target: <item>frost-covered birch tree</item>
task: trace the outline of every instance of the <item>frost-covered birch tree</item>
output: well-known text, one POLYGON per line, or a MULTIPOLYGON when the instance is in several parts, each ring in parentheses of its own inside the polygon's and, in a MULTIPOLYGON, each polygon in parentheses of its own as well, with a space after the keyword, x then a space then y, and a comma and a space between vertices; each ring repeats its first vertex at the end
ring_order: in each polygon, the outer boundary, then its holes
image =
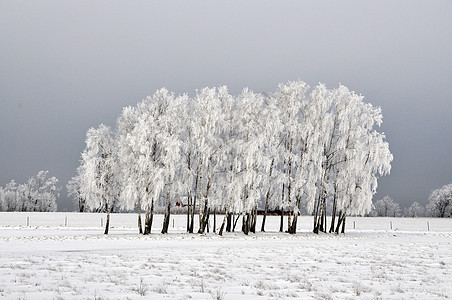
POLYGON ((385 140, 384 134, 377 132, 374 127, 380 125, 382 121, 381 110, 363 102, 363 97, 350 91, 343 85, 331 92, 331 105, 329 123, 328 138, 324 143, 324 152, 322 164, 323 174, 319 185, 320 189, 314 209, 314 232, 326 231, 327 199, 333 199, 331 227, 329 231, 333 231, 337 211, 339 211, 338 223, 336 227, 336 233, 340 225, 344 225, 347 213, 356 214, 364 214, 370 210, 372 197, 376 193, 377 183, 377 176, 389 173, 392 159, 388 144, 385 140))
POLYGON ((178 97, 178 106, 177 110, 180 129, 180 162, 179 173, 178 175, 181 188, 185 194, 186 204, 184 204, 183 198, 181 201, 182 205, 187 207, 187 232, 193 233, 194 229, 194 221, 196 201, 198 196, 197 189, 198 189, 199 171, 199 151, 196 147, 194 140, 193 124, 192 119, 194 116, 195 104, 193 100, 184 94, 183 96, 178 97))
POLYGON ((264 233, 267 214, 270 209, 274 209, 281 206, 279 204, 281 192, 281 188, 285 179, 283 171, 283 156, 279 149, 280 137, 283 126, 279 117, 279 110, 277 106, 277 100, 273 97, 266 97, 261 115, 262 121, 261 121, 264 125, 264 135, 265 135, 262 147, 263 147, 265 159, 263 161, 263 170, 261 187, 264 198, 263 209, 264 207, 261 230, 264 233))
POLYGON ((299 200, 295 202, 295 178, 298 171, 302 171, 299 168, 303 155, 300 151, 305 143, 303 134, 309 131, 304 115, 308 100, 308 93, 309 87, 304 81, 289 81, 288 83, 279 85, 277 91, 274 96, 277 100, 277 105, 279 109, 279 118, 282 124, 282 128, 280 134, 279 150, 283 155, 283 163, 282 168, 286 178, 282 186, 281 209, 281 216, 280 231, 283 231, 283 218, 285 207, 288 212, 287 227, 287 232, 294 232, 292 228, 292 220, 294 212, 298 213, 299 205, 296 205, 299 200))
POLYGON ((107 214, 106 224, 104 233, 108 235, 109 229, 111 208, 114 197, 118 194, 117 167, 117 147, 112 135, 111 128, 102 124, 97 128, 90 128, 87 133, 86 142, 86 147, 81 156, 80 175, 80 195, 85 199, 86 204, 89 208, 101 211, 105 211, 107 214))
MULTIPOLYGON (((293 220, 288 223, 288 232, 292 234, 296 234, 297 224, 297 219, 302 206, 312 205, 315 201, 317 192, 317 187, 318 183, 321 179, 322 170, 322 158, 325 142, 325 138, 329 119, 328 112, 331 100, 328 91, 324 85, 320 84, 308 95, 308 91, 301 93, 300 102, 300 108, 298 116, 298 127, 294 154, 296 155, 293 185, 293 191, 295 203, 292 210, 293 220)), ((305 88, 305 84, 301 82, 298 83, 301 89, 305 88)))
POLYGON ((262 94, 256 94, 248 89, 244 89, 236 100, 236 112, 231 120, 236 128, 234 130, 236 135, 235 144, 236 157, 234 158, 235 184, 240 184, 236 191, 235 196, 230 198, 234 201, 233 206, 242 213, 242 231, 247 235, 250 231, 255 232, 258 205, 261 198, 261 183, 263 175, 264 167, 267 158, 264 154, 264 143, 265 139, 264 120, 262 116, 264 100, 262 94))
POLYGON ((223 146, 220 134, 223 127, 222 123, 221 102, 221 98, 230 97, 226 87, 217 88, 206 88, 197 93, 194 99, 195 105, 194 116, 192 120, 193 138, 194 146, 199 153, 198 162, 198 170, 197 174, 198 178, 199 206, 199 233, 204 233, 206 227, 208 223, 208 217, 210 212, 209 203, 209 194, 211 191, 215 174, 218 170, 219 164, 218 160, 223 146))
POLYGON ((224 230, 231 232, 234 227, 234 216, 238 211, 237 203, 239 202, 240 196, 240 186, 238 178, 239 167, 238 160, 238 145, 239 141, 237 133, 237 127, 235 123, 237 110, 237 100, 233 97, 223 98, 221 106, 224 122, 222 133, 222 137, 224 141, 222 151, 220 152, 221 160, 221 165, 223 173, 219 183, 222 187, 222 198, 225 200, 224 209, 225 214, 219 231, 219 235, 222 235, 224 230))
MULTIPOLYGON (((143 115, 147 113, 143 103, 147 100, 143 100, 142 102, 137 104, 137 107, 125 107, 117 120, 116 138, 118 145, 118 164, 121 171, 118 175, 121 182, 121 207, 124 209, 132 210, 136 207, 138 211, 138 224, 139 234, 143 233, 141 214, 142 205, 141 204, 143 198, 145 197, 147 189, 146 179, 149 180, 150 176, 147 170, 148 166, 140 164, 140 155, 147 150, 145 146, 150 144, 140 141, 139 133, 146 134, 141 132, 142 128, 147 129, 142 124, 143 115)), ((145 160, 145 163, 149 161, 145 160)))
POLYGON ((370 211, 372 204, 372 197, 376 193, 378 176, 386 175, 390 172, 392 157, 384 135, 375 130, 375 126, 380 126, 382 122, 381 108, 364 103, 363 97, 350 91, 345 86, 340 86, 335 92, 336 98, 346 100, 345 113, 338 125, 338 135, 336 151, 332 168, 331 182, 335 197, 330 232, 334 227, 334 218, 337 210, 340 212, 335 232, 339 231, 339 225, 344 225, 346 214, 364 214, 370 211))
POLYGON ((162 89, 155 92, 152 97, 148 97, 139 103, 134 107, 128 107, 124 109, 122 114, 118 120, 117 131, 119 144, 120 162, 122 173, 122 181, 123 191, 122 196, 124 208, 129 209, 138 208, 138 220, 139 234, 143 233, 141 217, 141 211, 144 207, 146 211, 144 234, 150 234, 153 221, 154 208, 159 199, 165 184, 165 176, 162 166, 162 157, 163 153, 162 144, 162 134, 159 122, 164 115, 169 102, 168 97, 174 98, 166 89, 162 89))
POLYGON ((183 185, 181 181, 175 176, 180 175, 179 171, 182 166, 182 161, 180 152, 181 144, 182 144, 180 136, 181 132, 181 127, 180 123, 184 121, 180 114, 180 106, 184 104, 185 96, 175 98, 173 94, 163 92, 158 98, 159 106, 165 108, 158 120, 159 132, 157 139, 161 149, 161 159, 159 167, 162 169, 161 173, 163 174, 165 182, 165 189, 164 193, 165 197, 165 201, 164 205, 165 209, 164 219, 162 229, 162 233, 167 233, 169 225, 170 219, 171 206, 175 199, 179 197, 180 191, 183 185))

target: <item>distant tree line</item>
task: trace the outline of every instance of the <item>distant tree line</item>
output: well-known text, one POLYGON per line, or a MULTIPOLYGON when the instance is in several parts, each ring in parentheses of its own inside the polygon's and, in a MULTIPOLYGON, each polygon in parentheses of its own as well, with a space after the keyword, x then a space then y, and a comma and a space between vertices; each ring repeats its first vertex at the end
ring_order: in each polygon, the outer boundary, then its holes
POLYGON ((370 211, 379 176, 388 174, 393 157, 383 134, 375 130, 382 122, 381 109, 363 101, 363 97, 342 86, 331 90, 320 84, 312 89, 302 80, 279 85, 277 90, 269 96, 252 92, 246 87, 239 96, 230 95, 226 87, 201 89, 193 98, 186 95, 176 96, 164 88, 132 107, 125 107, 118 119, 115 131, 104 125, 87 130, 86 144, 77 173, 68 184, 68 190, 80 210, 107 211, 106 233, 108 233, 109 215, 112 209, 138 210, 138 227, 140 233, 150 233, 154 213, 157 208, 165 212, 162 234, 167 232, 171 207, 182 204, 187 207, 187 232, 194 232, 194 215, 199 215, 198 233, 206 232, 209 218, 219 212, 225 214, 218 233, 234 230, 240 218, 244 234, 256 231, 257 210, 260 206, 265 211, 260 230, 265 231, 266 212, 277 208, 281 213, 280 231, 295 233, 299 211, 304 210, 313 215, 313 232, 335 232, 344 231, 346 216, 353 214, 364 214, 370 211), (141 213, 144 209, 146 217, 142 223, 141 213), (331 217, 327 227, 327 214, 331 217))
POLYGON ((17 211, 28 212, 32 211, 37 212, 49 212, 56 211, 57 207, 56 200, 59 195, 60 188, 57 186, 58 180, 54 177, 48 177, 48 171, 39 171, 36 176, 31 177, 26 183, 18 184, 13 180, 4 187, 0 187, 0 211, 17 211))
POLYGON ((404 209, 403 214, 398 203, 394 202, 394 200, 388 196, 376 201, 373 205, 369 215, 375 217, 396 217, 400 216, 409 217, 438 217, 442 218, 447 217, 452 217, 452 184, 448 184, 432 191, 429 197, 427 205, 425 207, 417 202, 412 203, 410 207, 404 209))

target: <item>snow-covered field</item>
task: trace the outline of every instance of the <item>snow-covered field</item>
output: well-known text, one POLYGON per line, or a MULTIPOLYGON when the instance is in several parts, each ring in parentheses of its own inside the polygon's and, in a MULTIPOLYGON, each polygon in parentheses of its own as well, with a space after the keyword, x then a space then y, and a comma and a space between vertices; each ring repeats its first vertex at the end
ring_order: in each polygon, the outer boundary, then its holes
POLYGON ((299 234, 291 235, 278 233, 279 217, 270 217, 266 232, 246 236, 241 233, 228 233, 221 237, 212 233, 203 235, 185 233, 185 215, 175 215, 170 223, 170 233, 166 235, 158 234, 163 218, 157 215, 151 236, 137 235, 136 214, 113 214, 110 234, 105 236, 100 225, 105 222, 105 214, 51 213, 0 213, 0 298, 13 299, 247 299, 263 298, 340 299, 352 298, 373 299, 442 299, 452 296, 452 219, 348 218, 346 235, 311 234, 312 217, 301 217, 299 224, 299 234))

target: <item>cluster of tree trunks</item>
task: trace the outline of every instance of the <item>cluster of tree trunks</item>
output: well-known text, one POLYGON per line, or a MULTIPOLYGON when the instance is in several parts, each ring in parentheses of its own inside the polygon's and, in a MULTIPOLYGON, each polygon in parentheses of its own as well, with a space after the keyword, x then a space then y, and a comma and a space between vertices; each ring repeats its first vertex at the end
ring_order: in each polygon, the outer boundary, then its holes
MULTIPOLYGON (((222 224, 220 227, 218 234, 223 235, 224 231, 229 232, 235 232, 238 221, 242 216, 242 224, 241 231, 245 234, 256 233, 257 219, 257 206, 250 213, 237 214, 230 212, 226 213, 222 224)), ((142 227, 141 210, 138 211, 138 223, 139 233, 146 235, 151 233, 154 213, 154 202, 152 199, 151 206, 146 206, 145 217, 145 221, 144 232, 142 227)), ((331 224, 328 232, 339 234, 338 232, 345 233, 346 214, 341 210, 336 217, 336 210, 333 205, 333 211, 331 217, 331 224)), ((202 234, 210 231, 210 209, 207 205, 208 201, 204 206, 198 233, 202 234)), ((187 233, 194 233, 194 207, 196 204, 196 197, 193 197, 187 206, 187 233)), ((323 210, 320 218, 314 216, 319 222, 315 223, 313 233, 326 232, 327 227, 325 210, 323 210)), ((163 227, 161 233, 163 234, 168 233, 170 218, 170 205, 169 196, 167 195, 166 207, 164 215, 163 227)), ((289 219, 288 228, 285 232, 291 234, 295 234, 297 225, 298 214, 289 211, 288 214, 291 218, 289 219)), ((284 232, 284 219, 285 211, 280 209, 280 232, 284 232)), ((264 211, 261 226, 261 232, 265 232, 265 224, 268 211, 268 206, 264 211)), ((107 216, 104 234, 108 234, 110 221, 110 209, 107 208, 107 216)), ((213 210, 213 233, 217 231, 216 220, 216 210, 213 210)), ((296 201, 298 206, 299 197, 296 201)))

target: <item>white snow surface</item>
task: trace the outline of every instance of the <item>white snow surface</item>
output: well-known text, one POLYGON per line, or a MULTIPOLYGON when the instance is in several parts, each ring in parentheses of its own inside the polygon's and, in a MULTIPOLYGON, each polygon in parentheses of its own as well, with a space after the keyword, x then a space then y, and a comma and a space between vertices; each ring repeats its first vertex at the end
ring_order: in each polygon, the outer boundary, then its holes
MULTIPOLYGON (((452 219, 348 218, 346 235, 311 234, 312 217, 300 217, 297 235, 278 233, 279 217, 268 217, 267 232, 247 235, 240 232, 226 233, 221 237, 213 233, 202 235, 185 233, 185 215, 175 215, 171 217, 169 234, 160 235, 162 216, 156 216, 152 234, 148 236, 137 235, 137 214, 112 214, 110 235, 104 235, 100 224, 105 221, 105 214, 57 213, 0 213, 0 298, 9 299, 262 299, 274 298, 305 299, 443 299, 452 296, 452 219)), ((217 227, 223 218, 217 218, 217 227)))

